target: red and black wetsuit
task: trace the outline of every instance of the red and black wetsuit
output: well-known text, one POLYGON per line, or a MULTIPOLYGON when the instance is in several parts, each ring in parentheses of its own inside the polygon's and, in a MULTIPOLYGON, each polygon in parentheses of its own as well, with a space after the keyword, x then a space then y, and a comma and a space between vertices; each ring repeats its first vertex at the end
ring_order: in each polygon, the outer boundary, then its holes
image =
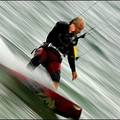
POLYGON ((28 66, 31 65, 35 68, 36 67, 40 64, 41 64, 46 68, 50 75, 53 81, 59 82, 60 78, 61 65, 61 61, 62 61, 60 53, 62 53, 65 57, 65 54, 68 58, 68 61, 72 72, 76 71, 75 70, 75 64, 74 49, 73 47, 74 45, 72 41, 75 36, 73 34, 69 33, 69 24, 63 21, 58 21, 60 22, 57 22, 53 29, 51 31, 48 35, 46 41, 46 42, 48 46, 44 47, 40 47, 40 48, 36 50, 34 57, 33 57, 28 65, 28 66), (49 46, 50 43, 53 46, 49 46))
POLYGON ((59 50, 63 55, 67 55, 69 64, 72 72, 76 71, 75 70, 75 62, 74 55, 74 51, 73 47, 74 45, 72 41, 75 36, 73 34, 69 33, 69 24, 63 21, 58 21, 60 22, 57 22, 55 26, 52 30, 48 35, 46 42, 50 43, 58 49, 59 49, 59 50))

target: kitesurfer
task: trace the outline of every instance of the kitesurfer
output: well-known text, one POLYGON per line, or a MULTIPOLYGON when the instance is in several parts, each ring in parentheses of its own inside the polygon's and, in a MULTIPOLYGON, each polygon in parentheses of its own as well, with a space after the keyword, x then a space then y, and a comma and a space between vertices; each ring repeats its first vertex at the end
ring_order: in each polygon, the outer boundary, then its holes
MULTIPOLYGON (((30 61, 27 66, 29 67, 27 68, 32 68, 33 70, 38 66, 41 64, 44 66, 50 75, 52 79, 54 88, 58 88, 60 83, 61 64, 62 60, 62 55, 65 56, 67 56, 69 65, 72 73, 72 80, 78 79, 77 78, 77 74, 75 64, 76 55, 75 46, 76 46, 78 42, 77 35, 79 33, 83 30, 85 26, 85 22, 83 18, 81 17, 77 17, 73 19, 68 23, 64 21, 60 21, 56 23, 56 24, 53 28, 48 35, 46 40, 39 48, 35 49, 35 53, 33 58, 30 61)), ((82 38, 86 37, 85 36, 85 34, 80 37, 82 38)))

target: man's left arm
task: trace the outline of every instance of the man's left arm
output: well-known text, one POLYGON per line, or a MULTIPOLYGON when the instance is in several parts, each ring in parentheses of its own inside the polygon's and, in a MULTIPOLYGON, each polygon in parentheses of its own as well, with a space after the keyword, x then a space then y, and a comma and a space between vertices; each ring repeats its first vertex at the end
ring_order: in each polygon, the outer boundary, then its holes
POLYGON ((70 66, 72 74, 72 80, 75 80, 77 78, 77 74, 75 66, 75 60, 74 53, 73 46, 71 46, 70 51, 68 54, 68 62, 70 66))

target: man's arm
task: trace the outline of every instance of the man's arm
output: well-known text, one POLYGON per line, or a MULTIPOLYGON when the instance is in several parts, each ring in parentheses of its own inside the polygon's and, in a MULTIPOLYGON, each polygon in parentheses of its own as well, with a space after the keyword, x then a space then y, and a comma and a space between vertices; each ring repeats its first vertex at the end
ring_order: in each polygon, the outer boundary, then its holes
POLYGON ((55 39, 56 29, 56 25, 49 33, 46 40, 47 43, 51 43, 53 39, 54 40, 55 39))
POLYGON ((72 80, 75 80, 77 78, 77 74, 75 66, 75 61, 74 54, 73 45, 70 49, 70 51, 68 55, 68 62, 70 66, 72 74, 72 80))
POLYGON ((57 22, 55 26, 53 28, 49 33, 47 37, 46 42, 51 43, 51 41, 58 39, 56 38, 60 32, 61 30, 60 26, 61 26, 60 22, 57 22))

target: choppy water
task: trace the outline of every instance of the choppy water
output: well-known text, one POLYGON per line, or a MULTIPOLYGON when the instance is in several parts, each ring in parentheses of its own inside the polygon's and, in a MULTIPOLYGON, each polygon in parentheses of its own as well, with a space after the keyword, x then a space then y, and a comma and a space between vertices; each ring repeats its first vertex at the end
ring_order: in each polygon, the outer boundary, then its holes
MULTIPOLYGON (((83 109, 83 112, 81 118, 86 119, 95 119, 99 118, 114 119, 120 118, 120 52, 120 36, 119 38, 120 30, 120 1, 0 1, 0 59, 0 63, 5 64, 10 67, 14 68, 39 81, 42 80, 48 84, 50 80, 48 74, 46 74, 44 68, 40 67, 33 73, 27 73, 24 71, 25 67, 29 60, 32 56, 30 53, 34 48, 39 46, 46 38, 49 32, 58 20, 62 20, 69 21, 75 17, 80 15, 84 17, 86 22, 86 28, 82 33, 89 30, 94 27, 86 37, 86 38, 79 41, 78 49, 80 58, 76 63, 78 75, 78 78, 75 82, 71 80, 71 75, 69 67, 65 57, 62 64, 61 85, 57 92, 61 94, 80 105, 83 109)), ((18 103, 14 103, 13 96, 13 92, 9 97, 9 91, 5 87, 0 84, 0 118, 41 118, 35 113, 18 98, 14 95, 18 102, 18 103), (22 107, 20 108, 17 104, 20 103, 22 107), (8 96, 7 100, 5 96, 8 96)))

